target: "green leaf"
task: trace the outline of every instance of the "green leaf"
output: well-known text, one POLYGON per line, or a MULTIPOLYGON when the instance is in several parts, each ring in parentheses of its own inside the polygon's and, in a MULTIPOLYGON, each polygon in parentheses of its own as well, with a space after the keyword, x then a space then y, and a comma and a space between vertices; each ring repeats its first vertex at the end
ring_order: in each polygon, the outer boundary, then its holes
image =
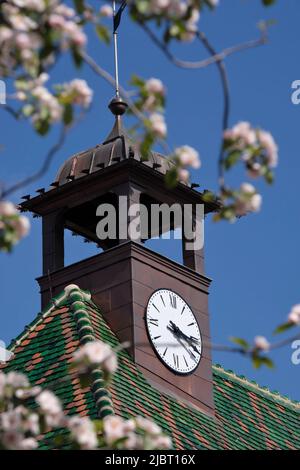
POLYGON ((145 81, 140 77, 136 75, 132 75, 130 82, 130 84, 139 88, 144 87, 145 83, 145 81))
POLYGON ((96 29, 96 32, 100 40, 107 44, 109 44, 111 39, 109 30, 108 29, 108 28, 102 25, 98 24, 95 29, 96 29))
POLYGON ((36 122, 34 126, 36 131, 42 136, 46 135, 48 132, 50 128, 50 125, 48 120, 40 120, 36 122))
POLYGON ((34 106, 31 104, 26 104, 22 109, 23 114, 27 117, 31 116, 34 111, 34 106))
POLYGON ((169 188, 173 188, 176 187, 178 178, 177 168, 175 166, 166 172, 165 177, 166 186, 169 188))
POLYGON ((274 330, 273 334, 277 334, 282 333, 296 326, 295 325, 295 324, 291 322, 287 322, 285 323, 280 325, 274 330))
POLYGON ((263 356, 259 356, 254 354, 252 357, 252 364, 255 369, 257 369, 264 365, 269 368, 274 368, 274 364, 272 360, 268 357, 263 356))
POLYGON ((262 359, 262 364, 267 366, 267 367, 271 369, 275 367, 274 362, 268 357, 264 357, 260 359, 262 359))
POLYGON ((239 161, 241 154, 242 153, 238 150, 233 150, 235 151, 230 152, 226 158, 224 162, 224 166, 226 170, 230 169, 233 166, 239 161))
POLYGON ((248 350, 250 346, 248 342, 245 340, 241 338, 236 337, 232 337, 231 336, 230 341, 240 346, 245 350, 248 350))
POLYGON ((276 0, 262 0, 263 5, 266 6, 270 6, 275 4, 276 0))
POLYGON ((265 179, 268 184, 272 184, 274 181, 274 175, 272 171, 271 170, 267 170, 269 171, 266 171, 265 176, 264 174, 265 179))
POLYGON ((83 62, 83 61, 82 57, 77 49, 78 48, 73 47, 71 50, 73 61, 76 67, 79 68, 80 68, 83 62))
POLYGON ((216 197, 214 193, 210 191, 206 191, 202 194, 202 198, 204 202, 212 202, 216 200, 216 197))
POLYGON ((71 104, 66 104, 64 108, 63 119, 64 124, 69 125, 73 120, 73 108, 71 104))
POLYGON ((85 5, 84 0, 73 0, 76 12, 80 14, 82 14, 83 13, 85 9, 85 5))
POLYGON ((154 138, 153 134, 149 132, 149 133, 146 134, 141 144, 140 148, 142 156, 142 160, 148 160, 149 153, 153 144, 155 139, 154 138))

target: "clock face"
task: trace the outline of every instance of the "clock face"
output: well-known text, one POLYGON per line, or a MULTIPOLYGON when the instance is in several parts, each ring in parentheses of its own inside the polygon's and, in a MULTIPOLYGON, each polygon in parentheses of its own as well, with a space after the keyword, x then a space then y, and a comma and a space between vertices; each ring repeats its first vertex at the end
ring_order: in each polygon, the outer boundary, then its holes
POLYGON ((161 289, 154 292, 148 301, 146 313, 146 323, 149 336, 155 351, 159 357, 168 368, 179 374, 189 374, 195 370, 201 360, 202 346, 201 335, 197 321, 192 311, 184 299, 174 292, 167 289, 161 289))

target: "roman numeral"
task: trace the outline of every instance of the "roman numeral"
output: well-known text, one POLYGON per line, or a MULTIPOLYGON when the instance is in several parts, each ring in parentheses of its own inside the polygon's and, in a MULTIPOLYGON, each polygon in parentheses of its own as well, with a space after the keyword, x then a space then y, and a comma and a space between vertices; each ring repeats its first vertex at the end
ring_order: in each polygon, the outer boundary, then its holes
POLYGON ((158 326, 158 319, 153 318, 149 318, 149 323, 155 326, 158 326))
POLYGON ((155 340, 161 337, 161 335, 157 336, 153 338, 155 340))
POLYGON ((186 365, 187 368, 188 366, 188 364, 186 360, 185 356, 183 356, 184 361, 186 365))
POLYGON ((165 356, 168 349, 168 347, 166 347, 163 354, 163 358, 165 356))
POLYGON ((165 308, 165 306, 166 306, 162 295, 160 295, 162 302, 165 308))
POLYGON ((160 313, 159 309, 157 307, 153 302, 152 305, 159 313, 160 313))
POLYGON ((171 294, 170 295, 170 302, 171 306, 175 309, 177 308, 177 304, 175 295, 171 294))
POLYGON ((185 304, 182 309, 181 314, 182 315, 185 309, 185 304))
POLYGON ((177 354, 176 356, 173 352, 173 358, 175 367, 179 368, 179 358, 177 354))
POLYGON ((191 326, 195 324, 195 322, 193 322, 189 324, 186 326, 191 326))

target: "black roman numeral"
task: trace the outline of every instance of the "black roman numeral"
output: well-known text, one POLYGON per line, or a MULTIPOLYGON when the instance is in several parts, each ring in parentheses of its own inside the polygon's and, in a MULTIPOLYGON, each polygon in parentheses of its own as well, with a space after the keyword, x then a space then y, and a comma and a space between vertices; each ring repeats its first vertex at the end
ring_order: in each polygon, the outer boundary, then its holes
POLYGON ((176 356, 173 352, 173 358, 175 367, 179 368, 179 358, 177 354, 176 356))
POLYGON ((158 326, 158 319, 153 318, 149 318, 149 323, 155 326, 158 326))
POLYGON ((165 308, 165 303, 162 295, 160 295, 162 302, 165 308))
POLYGON ((188 364, 186 360, 185 356, 183 356, 184 361, 186 365, 187 368, 188 366, 188 364))
POLYGON ((153 338, 155 340, 161 337, 161 335, 157 336, 153 338))
POLYGON ((172 294, 168 294, 170 295, 170 302, 171 306, 175 309, 177 308, 176 296, 172 294))
POLYGON ((168 347, 166 347, 163 354, 163 358, 165 356, 168 349, 168 347))

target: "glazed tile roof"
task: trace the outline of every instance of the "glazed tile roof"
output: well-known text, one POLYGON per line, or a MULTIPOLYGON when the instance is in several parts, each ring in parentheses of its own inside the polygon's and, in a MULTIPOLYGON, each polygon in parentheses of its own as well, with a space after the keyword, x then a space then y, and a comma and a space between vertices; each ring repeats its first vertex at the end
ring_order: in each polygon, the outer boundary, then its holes
MULTIPOLYGON (((119 367, 109 391, 103 388, 101 382, 101 373, 96 377, 93 388, 81 389, 75 372, 67 379, 68 367, 72 360, 72 354, 79 345, 94 338, 100 339, 114 346, 119 345, 118 340, 104 320, 98 307, 92 302, 89 294, 73 286, 73 290, 68 288, 49 305, 25 330, 10 346, 16 356, 7 364, 6 369, 25 372, 32 383, 53 389, 60 398, 67 413, 78 413, 83 416, 88 415, 93 418, 113 412, 128 417, 139 414, 154 419, 173 440, 176 449, 300 449, 300 428, 299 424, 300 404, 260 387, 256 384, 225 370, 219 366, 213 366, 214 392, 216 411, 215 418, 210 417, 158 391, 147 382, 125 350, 119 354, 119 367)), ((53 433, 48 434, 40 447, 52 447, 49 443, 53 433)))

